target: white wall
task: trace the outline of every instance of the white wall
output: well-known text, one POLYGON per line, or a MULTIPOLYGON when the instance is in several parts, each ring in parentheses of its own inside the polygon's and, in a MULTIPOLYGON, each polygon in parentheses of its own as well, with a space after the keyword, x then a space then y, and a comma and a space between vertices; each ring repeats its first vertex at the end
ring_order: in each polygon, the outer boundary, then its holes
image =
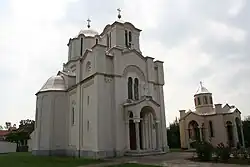
POLYGON ((16 143, 12 143, 3 141, 0 141, 0 153, 3 153, 16 152, 16 143))

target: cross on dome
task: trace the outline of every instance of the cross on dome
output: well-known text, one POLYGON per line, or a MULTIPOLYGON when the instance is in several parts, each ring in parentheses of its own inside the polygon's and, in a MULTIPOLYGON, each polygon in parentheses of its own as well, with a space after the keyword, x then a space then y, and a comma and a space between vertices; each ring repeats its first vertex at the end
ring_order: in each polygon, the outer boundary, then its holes
POLYGON ((203 87, 203 85, 201 84, 203 84, 201 80, 200 82, 200 86, 203 87))
POLYGON ((89 17, 87 21, 88 23, 87 27, 90 28, 90 24, 91 20, 90 21, 89 17))
POLYGON ((119 8, 117 9, 118 13, 118 17, 120 20, 121 16, 121 9, 119 8))

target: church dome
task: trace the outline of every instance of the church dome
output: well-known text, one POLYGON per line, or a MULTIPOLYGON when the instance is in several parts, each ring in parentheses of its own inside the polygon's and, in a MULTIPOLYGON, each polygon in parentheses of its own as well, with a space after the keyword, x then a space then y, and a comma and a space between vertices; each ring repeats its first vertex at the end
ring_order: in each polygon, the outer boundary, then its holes
POLYGON ((195 94, 196 95, 201 94, 205 94, 210 93, 207 88, 205 88, 202 84, 202 83, 201 81, 198 89, 195 94))
POLYGON ((85 30, 81 30, 78 35, 82 35, 82 34, 86 36, 87 37, 94 37, 99 34, 98 33, 98 32, 92 29, 89 29, 85 30))
POLYGON ((52 91, 62 91, 66 90, 66 85, 63 77, 58 75, 59 76, 53 76, 49 78, 39 91, 39 92, 52 91))

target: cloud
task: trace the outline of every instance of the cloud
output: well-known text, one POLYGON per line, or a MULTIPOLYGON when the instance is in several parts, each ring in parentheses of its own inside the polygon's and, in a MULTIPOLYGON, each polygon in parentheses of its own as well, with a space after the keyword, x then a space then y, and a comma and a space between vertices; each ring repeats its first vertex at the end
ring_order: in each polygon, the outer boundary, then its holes
POLYGON ((129 0, 119 1, 109 0, 105 1, 95 0, 56 0, 52 1, 46 0, 25 0, 21 1, 15 0, 5 0, 0 2, 0 77, 0 90, 2 94, 0 112, 0 124, 4 124, 5 120, 17 123, 20 119, 34 118, 35 102, 35 93, 51 75, 55 75, 57 71, 61 69, 63 63, 67 61, 67 45, 68 39, 76 35, 80 30, 86 28, 86 21, 89 16, 92 21, 91 27, 101 32, 106 24, 110 24, 117 19, 117 8, 122 8, 122 19, 130 22, 142 30, 141 35, 141 49, 145 56, 151 56, 164 61, 166 86, 164 86, 167 120, 172 121, 179 114, 178 109, 184 109, 193 108, 193 96, 201 79, 205 85, 214 95, 214 101, 220 103, 228 102, 237 106, 241 110, 243 115, 249 115, 247 104, 250 99, 248 87, 250 81, 247 77, 250 73, 250 50, 248 46, 250 41, 249 34, 250 24, 249 20, 250 12, 250 3, 245 0, 206 0, 202 1, 190 0, 159 0, 155 1, 129 0))

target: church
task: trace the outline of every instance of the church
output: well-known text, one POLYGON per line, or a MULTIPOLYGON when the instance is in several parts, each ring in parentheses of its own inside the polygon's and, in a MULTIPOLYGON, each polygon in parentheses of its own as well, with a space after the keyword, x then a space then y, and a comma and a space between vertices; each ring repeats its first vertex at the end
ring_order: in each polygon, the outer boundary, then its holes
POLYGON ((208 91, 208 89, 204 87, 201 82, 197 91, 194 96, 195 111, 188 110, 188 111, 184 110, 180 110, 180 130, 181 148, 186 149, 190 149, 194 147, 194 142, 199 141, 206 141, 211 143, 215 148, 218 144, 222 143, 231 147, 236 147, 238 146, 245 147, 244 143, 244 138, 242 125, 241 120, 241 112, 235 106, 227 104, 224 105, 220 104, 213 104, 213 100, 212 93, 208 91))
POLYGON ((63 66, 62 70, 58 72, 55 76, 50 77, 36 94, 36 122, 35 126, 32 150, 33 155, 61 155, 96 158, 113 157, 128 155, 142 155, 159 154, 168 152, 168 147, 167 138, 163 88, 164 84, 164 71, 163 62, 150 57, 143 56, 140 47, 140 36, 141 30, 137 28, 132 24, 121 20, 120 10, 119 10, 118 20, 106 26, 100 34, 90 27, 90 21, 88 18, 88 24, 86 29, 80 31, 74 38, 70 38, 68 44, 68 60, 63 66))

